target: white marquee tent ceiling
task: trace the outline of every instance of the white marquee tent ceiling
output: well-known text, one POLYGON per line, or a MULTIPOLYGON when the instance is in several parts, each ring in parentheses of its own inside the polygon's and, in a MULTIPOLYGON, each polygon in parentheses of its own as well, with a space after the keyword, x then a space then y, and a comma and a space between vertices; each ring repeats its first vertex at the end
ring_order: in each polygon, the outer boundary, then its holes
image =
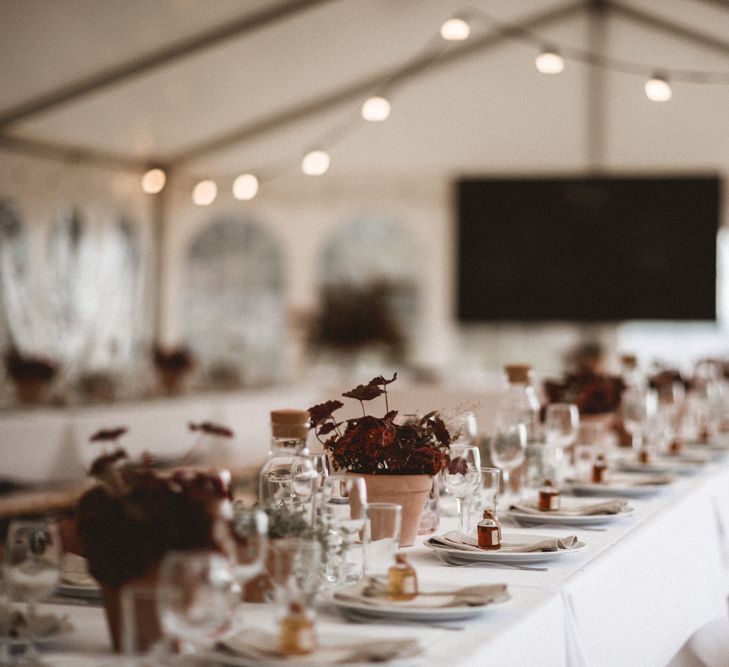
MULTIPOLYGON (((12 136, 108 151, 143 159, 166 159, 235 128, 262 120, 364 78, 397 67, 417 55, 447 17, 470 4, 512 23, 570 3, 562 0, 328 0, 246 34, 8 125, 3 131, 12 136)), ((393 113, 386 123, 362 125, 333 150, 333 172, 451 173, 467 171, 578 169, 586 166, 586 66, 571 62, 560 76, 543 76, 533 68, 534 48, 517 41, 506 41, 498 46, 424 73, 404 83, 393 95, 393 113)), ((54 89, 198 33, 281 4, 281 0, 0 0, 0 118, 7 110, 54 89)), ((605 166, 620 168, 723 168, 729 161, 729 87, 675 83, 673 100, 665 104, 651 103, 644 95, 642 78, 609 72, 604 113, 606 137, 605 166)), ((726 42, 726 51, 707 49, 616 16, 607 21, 607 49, 611 55, 668 68, 690 68, 729 72, 729 4, 716 0, 621 0, 626 4, 726 42)), ((297 166, 300 154, 341 120, 355 116, 363 98, 357 98, 305 119, 190 161, 186 166, 191 172, 226 176, 281 160, 297 166)), ((564 46, 592 48, 584 10, 537 31, 564 46)))

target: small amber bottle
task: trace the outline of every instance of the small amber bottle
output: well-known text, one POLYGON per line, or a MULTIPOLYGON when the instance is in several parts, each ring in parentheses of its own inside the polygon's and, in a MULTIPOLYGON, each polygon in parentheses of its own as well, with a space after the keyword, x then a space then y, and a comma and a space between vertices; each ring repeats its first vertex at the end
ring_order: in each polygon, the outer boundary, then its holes
POLYGON ((641 448, 638 453, 638 462, 642 464, 651 464, 653 460, 652 451, 646 448, 641 448))
POLYGON ((477 530, 478 546, 485 550, 497 550, 501 548, 501 528, 500 523, 492 510, 486 509, 483 513, 483 519, 477 525, 477 530))
POLYGON ((418 585, 416 571, 402 554, 397 554, 395 563, 388 569, 388 588, 387 586, 388 597, 393 600, 405 601, 414 599, 418 593, 418 585))
POLYGON ((668 452, 671 455, 676 456, 680 455, 683 451, 684 446, 683 442, 680 438, 676 437, 671 441, 669 445, 668 452))
POLYGON ((598 484, 603 483, 607 481, 608 467, 604 454, 598 454, 593 464, 592 469, 591 482, 598 484))
POLYGON ((552 484, 551 480, 547 479, 539 490, 538 505, 538 510, 549 511, 558 510, 560 507, 560 491, 552 484))
POLYGON ((306 655, 312 653, 318 646, 313 617, 300 602, 293 602, 289 605, 288 614, 280 621, 280 650, 285 655, 306 655))

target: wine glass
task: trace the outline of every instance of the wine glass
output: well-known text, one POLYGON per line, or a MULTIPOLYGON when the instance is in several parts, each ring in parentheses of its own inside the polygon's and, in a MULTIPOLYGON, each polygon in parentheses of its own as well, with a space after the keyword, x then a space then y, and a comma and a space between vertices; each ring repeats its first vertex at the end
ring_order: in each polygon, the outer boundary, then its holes
POLYGON ((466 518, 464 508, 464 502, 468 503, 480 484, 480 451, 476 446, 458 443, 450 444, 449 453, 449 463, 441 474, 446 492, 456 498, 458 515, 458 530, 463 534, 467 534, 466 518))
POLYGON ((56 524, 49 520, 14 521, 10 524, 7 537, 4 562, 4 577, 9 595, 14 598, 24 600, 27 606, 28 648, 23 662, 30 665, 42 665, 35 644, 34 630, 37 624, 37 603, 51 595, 57 586, 60 578, 60 565, 62 553, 59 533, 56 524))
POLYGON ((493 463, 502 470, 502 476, 506 496, 509 490, 511 472, 524 463, 527 440, 527 430, 524 423, 519 422, 499 425, 490 443, 490 452, 493 463))
POLYGON ((545 438, 554 462, 556 476, 560 482, 563 474, 565 455, 565 450, 574 444, 577 438, 579 423, 579 412, 576 405, 567 403, 555 403, 547 406, 545 418, 545 438))
POLYGON ((637 452, 644 447, 649 427, 657 412, 658 398, 655 390, 636 387, 629 387, 622 393, 621 406, 622 417, 626 429, 632 438, 632 446, 637 452))
POLYGON ((363 577, 365 564, 364 549, 360 539, 359 560, 354 548, 366 523, 366 504, 367 500, 366 487, 363 477, 336 474, 327 478, 322 489, 322 519, 326 525, 337 531, 340 541, 338 559, 332 556, 332 561, 339 566, 337 578, 341 581, 354 581, 363 577))
POLYGON ((298 602, 309 608, 319 589, 323 570, 321 545, 317 539, 302 537, 286 537, 274 541, 271 545, 272 565, 272 579, 274 586, 274 596, 281 614, 285 615, 291 602, 298 602))
POLYGON ((497 515, 497 500, 500 489, 501 477, 501 469, 494 467, 485 467, 481 466, 481 482, 471 502, 468 506, 469 513, 468 522, 469 532, 474 533, 477 525, 483 515, 484 509, 491 509, 497 515))
POLYGON ((195 653, 195 645, 209 643, 230 629, 235 607, 240 596, 240 589, 235 580, 233 567, 229 560, 219 553, 209 551, 169 552, 162 562, 160 574, 160 589, 169 593, 160 596, 159 605, 160 620, 165 632, 181 641, 189 652, 195 653))
POLYGON ((256 509, 236 509, 231 526, 236 548, 236 560, 233 570, 235 581, 242 587, 251 578, 257 575, 263 568, 267 553, 268 533, 268 517, 264 511, 256 509))

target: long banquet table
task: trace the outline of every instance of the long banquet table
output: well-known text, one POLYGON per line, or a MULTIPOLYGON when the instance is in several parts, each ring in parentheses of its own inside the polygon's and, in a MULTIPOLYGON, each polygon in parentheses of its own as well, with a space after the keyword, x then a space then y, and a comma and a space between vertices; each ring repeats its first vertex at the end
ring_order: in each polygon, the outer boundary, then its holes
MULTIPOLYGON (((421 542, 406 550, 422 581, 447 581, 461 585, 502 582, 509 584, 512 601, 464 624, 462 631, 389 623, 349 624, 325 605, 319 612, 318 630, 321 635, 336 633, 338 638, 416 637, 426 652, 404 664, 425 666, 474 667, 488 664, 592 667, 621 665, 665 666, 695 631, 712 620, 726 616, 729 566, 729 463, 713 463, 698 475, 681 478, 659 496, 630 501, 636 511, 632 516, 610 525, 606 531, 539 527, 528 530, 547 534, 575 534, 588 544, 587 549, 548 563, 546 572, 480 566, 461 568, 443 566, 421 542)), ((77 629, 47 656, 51 664, 65 665, 102 664, 109 648, 103 613, 98 607, 54 606, 54 611, 67 613, 77 629)), ((246 605, 242 613, 249 624, 265 626, 271 620, 269 609, 259 605, 246 605)), ((453 527, 453 519, 443 519, 441 529, 453 527)), ((504 531, 524 530, 505 524, 504 531)))

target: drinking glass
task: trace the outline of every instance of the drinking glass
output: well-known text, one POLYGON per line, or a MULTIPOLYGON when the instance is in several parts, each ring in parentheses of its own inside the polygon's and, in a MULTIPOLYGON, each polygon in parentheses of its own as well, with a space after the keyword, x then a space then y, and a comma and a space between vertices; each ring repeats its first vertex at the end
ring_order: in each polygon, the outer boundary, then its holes
POLYGON ((330 555, 329 563, 337 573, 336 577, 338 581, 354 581, 363 577, 365 565, 365 555, 361 535, 366 522, 366 484, 362 477, 337 474, 327 478, 322 489, 321 517, 325 525, 334 529, 339 537, 338 553, 330 555))
POLYGON ((235 583, 233 567, 228 559, 216 552, 204 551, 185 552, 170 552, 163 560, 160 573, 161 590, 175 592, 162 596, 159 601, 160 619, 164 631, 178 639, 193 654, 197 645, 207 644, 230 629, 236 604, 240 597, 240 587, 235 583))
POLYGON ((501 469, 505 495, 508 495, 511 472, 524 463, 527 440, 527 431, 524 423, 511 423, 504 425, 500 425, 490 443, 490 452, 493 463, 501 469))
POLYGON ((583 421, 580 422, 575 449, 575 475, 578 480, 590 479, 590 475, 593 463, 597 454, 607 454, 604 450, 604 437, 605 431, 603 422, 597 421, 583 421))
POLYGON ((560 484, 564 476, 565 464, 565 450, 572 446, 577 438, 579 423, 579 412, 576 405, 567 403, 555 403, 547 406, 545 418, 545 438, 552 469, 550 476, 555 477, 560 484))
POLYGON ((326 453, 311 454, 312 465, 317 476, 315 484, 315 498, 317 507, 315 508, 317 511, 321 500, 320 495, 326 480, 331 474, 331 469, 329 459, 326 453))
POLYGON ((318 476, 310 456, 301 454, 292 456, 284 462, 266 471, 259 480, 261 502, 267 505, 287 508, 293 510, 305 508, 305 514, 311 521, 312 517, 314 493, 318 476))
POLYGON ((658 399, 655 390, 636 387, 629 387, 622 393, 621 408, 622 417, 626 429, 632 438, 632 446, 636 451, 643 448, 650 425, 656 414, 658 405, 658 399))
POLYGON ((8 593, 13 598, 25 601, 27 609, 28 645, 23 662, 30 665, 42 665, 35 644, 34 630, 37 623, 37 603, 51 595, 57 586, 60 578, 60 565, 62 552, 59 534, 55 523, 49 520, 14 521, 9 525, 4 560, 4 578, 8 593))
POLYGON ((475 533, 477 525, 483 515, 484 509, 491 509, 497 515, 497 500, 500 489, 501 477, 501 472, 498 468, 492 467, 481 467, 481 482, 470 504, 468 505, 469 513, 468 521, 469 533, 475 533))
POLYGON ((236 546, 236 560, 233 570, 235 580, 240 587, 244 586, 247 581, 261 572, 266 558, 268 538, 268 518, 265 512, 257 509, 236 509, 232 523, 232 531, 236 546))
POLYGON ((468 529, 466 523, 466 514, 463 503, 467 506, 480 483, 480 452, 478 447, 458 443, 450 445, 449 452, 450 461, 441 474, 446 492, 456 498, 458 517, 458 530, 465 535, 468 529))
POLYGON ((366 504, 365 545, 366 557, 365 572, 368 576, 385 575, 392 564, 400 543, 402 509, 400 505, 392 503, 371 502, 366 504))
POLYGON ((292 536, 274 540, 271 545, 272 567, 272 579, 274 586, 274 598, 281 615, 285 615, 291 602, 298 602, 309 608, 319 589, 323 572, 322 549, 318 540, 310 538, 292 536))
POLYGON ((447 427, 452 434, 455 442, 471 445, 475 445, 478 435, 478 427, 476 417, 473 411, 468 410, 460 413, 448 421, 447 427))

